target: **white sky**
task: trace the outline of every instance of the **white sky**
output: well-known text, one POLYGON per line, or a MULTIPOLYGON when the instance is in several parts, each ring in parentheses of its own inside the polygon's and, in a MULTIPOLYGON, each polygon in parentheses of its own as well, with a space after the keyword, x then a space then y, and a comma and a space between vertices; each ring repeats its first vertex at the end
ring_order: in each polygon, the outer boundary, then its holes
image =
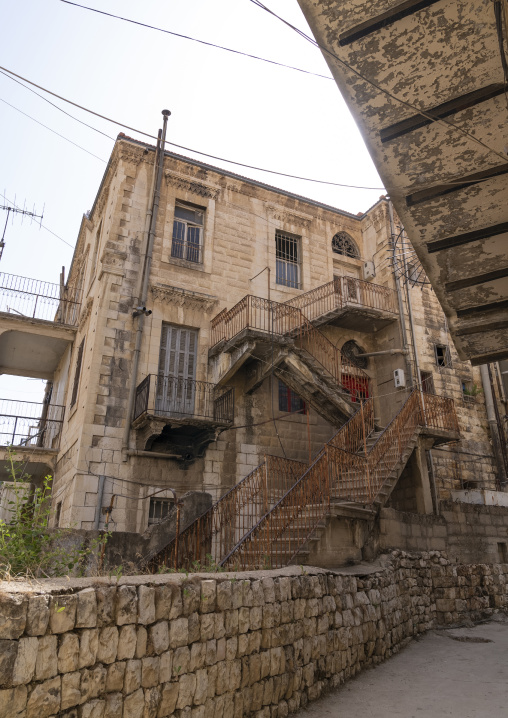
MULTIPOLYGON (((383 187, 358 131, 334 82, 236 55, 93 13, 55 0, 18 0, 3 5, 0 33, 0 65, 89 109, 156 136, 164 107, 172 111, 167 131, 169 141, 214 155, 296 175, 356 185, 383 187)), ((0 271, 56 282, 63 265, 69 268, 82 214, 91 208, 114 142, 73 120, 0 73, 0 112, 1 134, 0 192, 21 205, 40 210, 45 206, 43 224, 70 244, 70 248, 47 231, 17 216, 8 226, 0 271), (7 102, 101 158, 93 157, 8 106, 7 102)), ((315 72, 331 76, 320 51, 248 0, 143 0, 80 0, 84 5, 315 72)), ((295 180, 246 169, 169 147, 175 151, 355 213, 367 210, 383 191, 345 189, 295 180)), ((39 400, 43 382, 0 376, 0 398, 39 400)), ((120 131, 143 140, 140 135, 87 114, 37 90, 63 109, 114 138, 120 131)), ((267 6, 311 35, 296 0, 266 0, 267 6)), ((6 212, 0 212, 1 232, 6 212)))

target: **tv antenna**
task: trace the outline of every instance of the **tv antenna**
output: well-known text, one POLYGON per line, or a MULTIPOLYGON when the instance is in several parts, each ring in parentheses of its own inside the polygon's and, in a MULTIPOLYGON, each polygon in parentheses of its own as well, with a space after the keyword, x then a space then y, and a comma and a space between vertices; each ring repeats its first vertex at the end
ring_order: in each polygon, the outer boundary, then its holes
POLYGON ((404 283, 412 287, 419 286, 423 289, 423 287, 431 284, 420 261, 405 231, 403 226, 398 226, 398 233, 391 240, 392 256, 391 261, 393 273, 404 283))
MULTIPOLYGON (((7 215, 0 244, 0 260, 2 257, 5 244, 5 236, 10 216, 16 214, 22 215, 22 223, 25 216, 30 218, 31 224, 34 220, 39 219, 39 227, 41 227, 42 219, 43 219, 44 207, 41 215, 37 214, 34 206, 32 211, 26 210, 26 202, 24 202, 23 208, 17 207, 16 200, 8 205, 0 205, 0 210, 6 211, 7 215)), ((4 199, 6 199, 4 192, 4 199)))

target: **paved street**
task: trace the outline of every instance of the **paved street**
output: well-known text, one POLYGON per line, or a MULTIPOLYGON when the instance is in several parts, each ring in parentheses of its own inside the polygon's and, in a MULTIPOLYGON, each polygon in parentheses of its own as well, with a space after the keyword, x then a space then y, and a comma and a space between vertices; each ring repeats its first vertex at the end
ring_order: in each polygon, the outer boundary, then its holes
POLYGON ((376 668, 367 670, 331 694, 311 704, 301 714, 303 718, 391 718, 395 717, 408 718, 496 718, 508 715, 508 620, 503 616, 499 620, 467 629, 454 629, 434 631, 414 642, 397 655, 376 668))

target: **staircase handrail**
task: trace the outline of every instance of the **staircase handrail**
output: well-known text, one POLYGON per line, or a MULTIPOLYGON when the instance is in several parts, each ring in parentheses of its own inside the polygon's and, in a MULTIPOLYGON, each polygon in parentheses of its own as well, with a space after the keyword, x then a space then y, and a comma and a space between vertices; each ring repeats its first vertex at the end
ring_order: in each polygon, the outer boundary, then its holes
POLYGON ((192 522, 163 548, 146 560, 152 571, 163 564, 172 567, 192 567, 196 562, 205 565, 210 556, 213 564, 217 564, 231 549, 273 506, 302 472, 305 463, 265 454, 264 460, 239 482, 218 499, 210 508, 192 522))
POLYGON ((357 305, 397 314, 396 293, 393 289, 357 278, 346 276, 336 277, 331 281, 288 300, 284 303, 297 308, 305 312, 306 317, 311 320, 316 319, 322 315, 351 303, 357 305))
MULTIPOLYGON (((253 566, 257 568, 266 567, 271 568, 273 563, 267 564, 267 560, 273 552, 273 548, 277 546, 276 542, 289 526, 294 525, 295 519, 302 515, 304 510, 308 511, 310 506, 311 515, 307 523, 311 525, 311 533, 321 520, 324 514, 320 508, 328 496, 328 509, 330 496, 328 477, 328 472, 323 470, 323 461, 326 451, 322 451, 304 473, 284 495, 232 549, 221 562, 222 567, 238 570, 253 566), (276 526, 276 522, 278 518, 282 519, 282 525, 276 526), (249 556, 249 547, 254 547, 249 556), (313 478, 313 482, 309 482, 309 476, 313 478), (247 553, 248 561, 242 560, 246 558, 247 553), (253 561, 253 554, 257 557, 253 561)), ((293 552, 292 543, 290 539, 284 561, 288 562, 299 549, 301 541, 292 541, 299 544, 293 552), (288 558, 287 554, 292 551, 292 555, 288 558)), ((305 529, 306 535, 309 531, 308 525, 305 529)))
POLYGON ((347 392, 348 388, 342 384, 342 375, 347 374, 368 382, 368 374, 362 369, 358 367, 347 357, 321 332, 307 319, 301 310, 284 303, 280 303, 251 295, 247 295, 228 311, 223 310, 212 321, 212 347, 224 340, 229 341, 246 329, 255 330, 278 336, 292 336, 298 346, 312 356, 331 377, 347 392))
MULTIPOLYGON (((332 443, 344 427, 325 445, 321 453, 301 477, 269 512, 243 537, 222 562, 224 566, 245 568, 259 565, 260 556, 263 555, 263 565, 267 565, 266 556, 278 558, 284 553, 284 562, 277 561, 277 565, 286 565, 309 539, 329 511, 332 491, 344 499, 359 500, 357 496, 363 496, 365 504, 374 500, 386 478, 401 460, 419 426, 442 429, 456 430, 458 425, 453 402, 450 398, 425 394, 415 387, 397 414, 383 431, 375 443, 364 456, 352 453, 332 443), (295 547, 295 537, 290 535, 279 547, 277 542, 304 510, 308 511, 310 503, 311 516, 305 516, 305 535, 299 536, 299 545, 295 547), (363 486, 357 482, 363 468, 364 472, 363 486), (441 403, 441 413, 437 410, 441 403), (281 517, 282 523, 276 524, 281 517)), ((361 414, 361 406, 348 423, 361 414)), ((270 566, 276 568, 272 560, 270 566)), ((298 527, 299 534, 304 532, 298 527)))

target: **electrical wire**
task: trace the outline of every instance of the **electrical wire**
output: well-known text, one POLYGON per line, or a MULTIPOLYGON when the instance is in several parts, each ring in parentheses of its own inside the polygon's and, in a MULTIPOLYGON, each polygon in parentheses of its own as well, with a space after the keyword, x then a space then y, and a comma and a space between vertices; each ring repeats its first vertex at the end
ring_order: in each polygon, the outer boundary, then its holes
POLYGON ((38 120, 34 118, 2 98, 0 98, 2 102, 18 112, 61 138, 90 155, 94 157, 105 164, 108 162, 83 147, 79 145, 60 133, 54 130, 38 120))
MULTIPOLYGON (((399 187, 362 186, 323 180, 285 173, 235 161, 200 151, 165 140, 165 144, 179 149, 222 162, 249 169, 292 179, 330 186, 371 191, 383 191, 398 190, 407 191, 407 188, 399 187)), ((156 136, 145 132, 100 114, 63 97, 11 71, 4 67, 0 66, 0 72, 18 78, 59 99, 101 119, 128 130, 153 140, 157 140, 156 136)), ((444 185, 451 187, 455 185, 461 187, 467 184, 478 184, 489 181, 491 177, 480 180, 471 180, 443 181, 444 185)), ((105 136, 110 137, 97 129, 79 120, 68 113, 64 113, 70 117, 105 136)))
POLYGON ((255 5, 268 13, 280 21, 295 32, 304 39, 325 53, 359 78, 386 96, 403 106, 414 111, 419 115, 433 122, 442 124, 459 132, 463 135, 490 152, 494 154, 506 162, 507 155, 499 152, 449 120, 437 117, 426 111, 419 108, 395 95, 361 73, 332 51, 327 48, 270 9, 258 0, 249 0, 255 5))
MULTIPOLYGON (((361 186, 344 183, 340 183, 304 177, 267 169, 231 160, 183 146, 166 140, 165 144, 212 159, 242 167, 275 175, 314 183, 347 188, 377 191, 385 191, 384 187, 361 186)), ((126 124, 105 116, 65 98, 58 94, 33 82, 26 78, 11 71, 7 68, 0 66, 0 71, 19 79, 75 107, 124 129, 128 130, 153 140, 157 140, 156 136, 132 127, 126 124)), ((100 130, 88 125, 87 126, 103 134, 100 130)), ((71 115, 67 115, 76 119, 71 115)))
POLYGON ((200 44, 218 49, 281 67, 324 79, 333 80, 332 77, 324 75, 261 57, 199 39, 186 35, 167 30, 162 28, 137 21, 76 3, 69 0, 60 0, 60 2, 112 18, 170 35, 183 39, 189 40, 200 44))
POLYGON ((6 77, 32 93, 56 109, 77 122, 113 141, 115 141, 116 138, 107 134, 95 127, 74 116, 67 112, 62 108, 31 88, 21 82, 14 77, 0 69, 0 73, 6 77))

